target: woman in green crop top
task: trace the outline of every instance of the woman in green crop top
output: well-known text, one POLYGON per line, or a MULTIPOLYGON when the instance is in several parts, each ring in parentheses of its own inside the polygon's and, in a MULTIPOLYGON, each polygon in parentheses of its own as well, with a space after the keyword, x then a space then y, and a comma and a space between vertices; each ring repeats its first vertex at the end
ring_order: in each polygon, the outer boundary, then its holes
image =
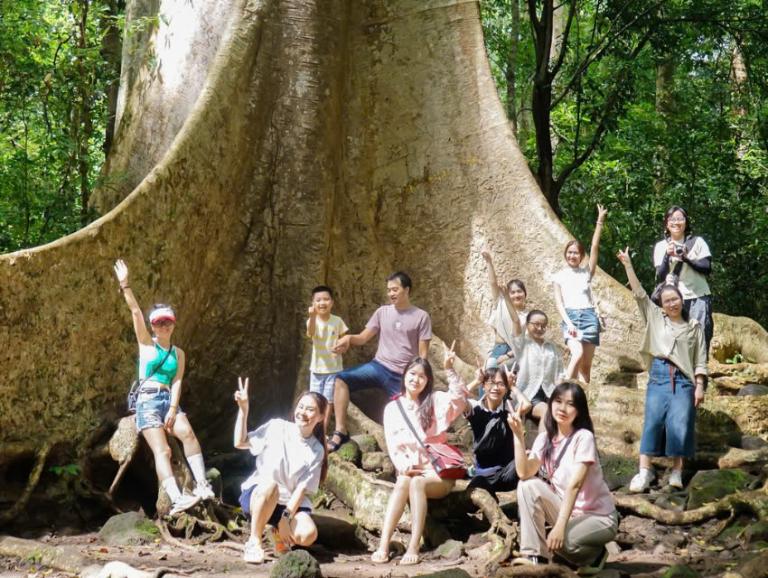
POLYGON ((185 365, 185 355, 183 350, 171 344, 171 339, 175 326, 175 311, 168 305, 155 305, 148 315, 152 333, 148 329, 141 309, 129 285, 128 268, 122 260, 117 260, 114 269, 122 292, 131 311, 135 333, 139 347, 139 377, 141 381, 136 407, 136 417, 137 427, 153 452, 158 478, 172 501, 171 515, 184 511, 203 499, 214 498, 214 493, 206 479, 204 462, 200 445, 186 416, 180 409, 181 386, 185 365), (171 451, 166 435, 173 435, 182 442, 185 455, 196 482, 194 495, 182 494, 174 477, 171 465, 171 451))

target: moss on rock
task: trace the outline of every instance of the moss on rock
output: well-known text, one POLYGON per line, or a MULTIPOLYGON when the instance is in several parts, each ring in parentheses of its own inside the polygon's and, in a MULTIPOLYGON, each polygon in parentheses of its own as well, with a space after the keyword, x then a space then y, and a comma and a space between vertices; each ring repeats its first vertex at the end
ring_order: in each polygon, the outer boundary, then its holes
POLYGON ((727 495, 746 489, 753 480, 753 476, 740 469, 724 469, 720 470, 706 470, 697 472, 691 480, 689 486, 690 493, 687 506, 689 510, 697 508, 707 503, 715 501, 727 495))
POLYGON ((270 573, 270 578, 322 578, 320 566, 316 559, 308 552, 304 550, 294 550, 281 557, 274 565, 270 573))

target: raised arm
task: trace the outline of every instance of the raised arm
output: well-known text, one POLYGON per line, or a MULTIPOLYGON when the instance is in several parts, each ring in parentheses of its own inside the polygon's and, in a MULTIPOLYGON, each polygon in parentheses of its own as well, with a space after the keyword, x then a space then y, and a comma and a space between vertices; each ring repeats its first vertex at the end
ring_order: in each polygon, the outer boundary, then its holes
POLYGON ((626 247, 624 251, 618 250, 617 256, 625 268, 631 289, 635 295, 639 295, 645 292, 639 279, 635 273, 629 251, 629 247, 626 247))
POLYGON ((234 395, 234 399, 238 407, 238 412, 235 424, 234 435, 234 447, 238 449, 249 449, 250 445, 247 439, 247 420, 249 409, 248 387, 249 383, 249 378, 244 378, 238 377, 238 388, 234 395))
POLYGON ((589 267, 590 277, 594 276, 595 271, 598 263, 599 247, 603 224, 604 224, 607 214, 607 210, 602 205, 598 204, 597 207, 598 211, 598 215, 591 243, 589 261, 589 267))
POLYGON ((153 343, 151 335, 147 329, 141 309, 130 287, 128 267, 122 259, 118 259, 114 266, 114 270, 126 302, 130 309, 136 337, 139 344, 146 345, 152 345, 153 343))
POLYGON ((486 262, 488 271, 488 279, 492 300, 495 304, 499 295, 499 287, 495 270, 490 252, 486 246, 481 251, 481 255, 486 262))
POLYGON ((520 480, 526 480, 536 475, 541 465, 541 461, 537 458, 528 456, 526 451, 525 440, 525 433, 524 424, 520 416, 513 412, 508 414, 507 420, 511 430, 514 434, 515 458, 515 467, 520 480))

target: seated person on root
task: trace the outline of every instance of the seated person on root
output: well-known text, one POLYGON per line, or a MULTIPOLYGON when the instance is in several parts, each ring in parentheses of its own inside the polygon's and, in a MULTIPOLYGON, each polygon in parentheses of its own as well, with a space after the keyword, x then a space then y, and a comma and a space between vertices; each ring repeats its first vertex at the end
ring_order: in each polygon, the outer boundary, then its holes
POLYGON ((214 498, 214 493, 207 479, 201 447, 189 421, 180 404, 186 357, 184 351, 170 343, 176 324, 176 314, 169 305, 154 305, 148 316, 152 334, 148 331, 143 314, 129 283, 129 272, 124 260, 118 260, 113 267, 132 317, 134 331, 139 347, 139 376, 141 380, 136 403, 136 426, 148 444, 153 454, 157 476, 163 488, 173 503, 169 514, 174 515, 190 508, 200 501, 214 498), (171 461, 171 449, 168 443, 168 436, 174 436, 182 442, 184 453, 196 483, 193 496, 182 493, 174 476, 171 461))
POLYGON ((550 396, 555 387, 563 378, 563 365, 561 356, 556 346, 545 338, 548 325, 548 318, 542 310, 532 310, 527 317, 527 330, 525 334, 517 317, 513 317, 513 330, 515 336, 513 340, 515 355, 519 368, 517 375, 517 387, 530 402, 532 406, 531 415, 539 421, 539 432, 543 432, 545 422, 544 418, 550 396))
POLYGON ((684 458, 693 458, 695 451, 695 425, 696 409, 704 399, 704 386, 707 373, 707 360, 705 331, 699 320, 689 319, 685 311, 683 297, 679 289, 673 285, 665 285, 660 292, 661 308, 652 302, 635 274, 628 248, 618 253, 618 257, 625 267, 631 287, 646 325, 641 353, 649 368, 649 379, 646 394, 644 423, 640 447, 640 471, 630 482, 629 490, 634 493, 645 492, 655 477, 651 461, 652 456, 672 457, 672 470, 669 477, 669 486, 683 488, 682 471, 684 458))
POLYGON ((390 398, 398 394, 405 368, 415 356, 426 358, 432 334, 430 315, 410 302, 412 283, 407 273, 395 272, 387 280, 387 293, 391 304, 380 306, 371 317, 362 333, 340 337, 332 351, 337 354, 345 353, 351 345, 362 346, 378 334, 378 347, 375 357, 372 361, 340 372, 336 377, 334 389, 334 404, 336 427, 328 444, 329 451, 334 452, 349 439, 346 422, 348 405, 350 401, 350 392, 374 387, 383 389, 390 398))
POLYGON ((491 366, 485 370, 479 368, 475 380, 467 386, 470 391, 482 382, 485 393, 480 400, 468 399, 469 406, 465 415, 472 429, 474 438, 473 450, 476 472, 468 487, 477 487, 485 489, 495 496, 496 492, 512 491, 516 488, 518 480, 514 459, 515 458, 513 435, 507 420, 509 413, 515 413, 519 416, 525 415, 531 408, 531 403, 515 386, 516 377, 514 373, 503 366, 491 366))
POLYGON ((447 392, 433 391, 433 375, 431 366, 425 358, 418 357, 412 360, 405 369, 400 396, 385 407, 383 423, 388 451, 397 472, 397 480, 389 499, 381 531, 381 543, 370 559, 376 563, 388 562, 390 541, 407 503, 410 507, 411 521, 411 534, 407 549, 400 564, 409 565, 418 563, 420 543, 424 529, 427 511, 427 500, 445 497, 453 487, 455 480, 439 478, 426 453, 405 421, 397 404, 399 403, 424 444, 445 442, 447 430, 453 421, 464 412, 468 392, 461 378, 453 369, 455 357, 452 347, 446 354, 444 364, 448 374, 449 388, 447 392))
POLYGON ((247 432, 247 420, 249 407, 248 378, 238 378, 238 389, 234 395, 238 410, 234 433, 234 446, 238 449, 248 449, 255 457, 255 471, 241 486, 240 504, 246 516, 250 516, 250 537, 244 547, 244 561, 252 563, 262 563, 265 557, 262 536, 267 522, 273 527, 276 555, 289 548, 294 544, 307 547, 317 539, 317 529, 310 515, 312 507, 306 495, 316 491, 327 473, 327 459, 325 446, 324 418, 328 402, 318 393, 306 392, 299 399, 294 411, 294 420, 272 419, 252 432, 247 432))
POLYGON ((608 555, 604 545, 615 538, 618 528, 618 517, 612 496, 604 480, 595 442, 594 431, 584 390, 576 382, 566 381, 557 386, 551 396, 546 417, 546 431, 538 435, 527 457, 525 451, 525 432, 523 423, 514 413, 509 416, 509 425, 514 433, 517 471, 520 478, 517 489, 517 496, 520 525, 520 558, 514 560, 512 564, 529 564, 548 563, 554 554, 579 567, 579 574, 594 574, 600 571, 608 555), (535 475, 541 471, 548 481, 535 475), (546 524, 552 525, 550 532, 546 533, 546 524))

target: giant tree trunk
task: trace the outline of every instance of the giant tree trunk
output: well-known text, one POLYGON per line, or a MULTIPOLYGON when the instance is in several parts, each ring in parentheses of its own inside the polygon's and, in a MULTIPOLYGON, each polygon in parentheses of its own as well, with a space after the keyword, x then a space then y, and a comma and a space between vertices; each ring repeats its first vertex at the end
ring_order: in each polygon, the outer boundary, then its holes
MULTIPOLYGON (((323 281, 338 290, 337 310, 356 331, 384 297, 384 277, 394 269, 405 269, 414 276, 413 300, 432 314, 435 335, 456 340, 460 356, 484 352, 492 340, 484 321, 489 305, 480 246, 490 243, 503 276, 525 278, 531 303, 552 315, 553 338, 559 341, 549 275, 562 265, 561 249, 569 236, 544 199, 515 142, 488 69, 476 3, 456 0, 343 1, 233 0, 214 3, 163 0, 157 24, 125 43, 118 127, 109 164, 110 189, 99 197, 102 210, 118 205, 83 230, 48 245, 0 257, 0 394, 0 461, 32 456, 43 443, 59 449, 95 443, 93 432, 121 413, 137 350, 128 315, 112 273, 113 260, 122 256, 131 266, 133 288, 142 303, 172 301, 181 313, 175 339, 189 354, 183 402, 206 450, 229 447, 234 409, 231 395, 237 375, 251 375, 254 423, 285 410, 304 381, 309 347, 302 334, 310 287, 323 281)), ((609 322, 598 354, 592 395, 603 434, 619 452, 636 452, 636 443, 621 434, 628 426, 622 415, 628 399, 641 399, 636 389, 603 385, 606 377, 641 369, 637 351, 642 325, 631 296, 618 282, 599 272, 593 290, 609 322)), ((371 353, 365 350, 346 356, 348 366, 371 353)), ((129 14, 144 14, 139 0, 127 9, 129 14)))

